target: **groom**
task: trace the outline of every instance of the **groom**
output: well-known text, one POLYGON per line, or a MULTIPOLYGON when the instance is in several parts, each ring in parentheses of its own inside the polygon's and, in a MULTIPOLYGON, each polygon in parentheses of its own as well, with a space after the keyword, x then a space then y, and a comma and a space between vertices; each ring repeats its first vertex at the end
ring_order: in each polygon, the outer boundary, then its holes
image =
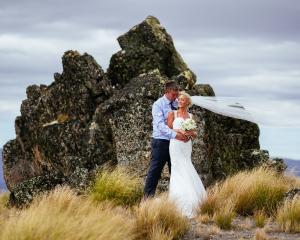
POLYGON ((169 146, 170 140, 175 138, 182 141, 188 141, 188 137, 180 133, 176 133, 173 129, 170 129, 167 125, 167 117, 169 112, 177 109, 177 99, 179 92, 179 87, 175 81, 170 81, 165 84, 165 93, 162 97, 155 101, 152 107, 153 125, 153 130, 151 148, 151 159, 150 166, 148 172, 144 189, 144 196, 145 198, 154 196, 158 182, 161 176, 161 173, 167 161, 168 165, 169 173, 171 173, 171 164, 169 152, 169 146))

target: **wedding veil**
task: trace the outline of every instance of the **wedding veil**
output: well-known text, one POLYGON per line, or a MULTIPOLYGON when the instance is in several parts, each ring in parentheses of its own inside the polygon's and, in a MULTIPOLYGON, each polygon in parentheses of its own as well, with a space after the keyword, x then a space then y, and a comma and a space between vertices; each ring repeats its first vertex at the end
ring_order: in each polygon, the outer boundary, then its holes
POLYGON ((291 127, 300 126, 300 121, 299 117, 300 109, 294 109, 289 106, 283 105, 282 101, 278 100, 262 99, 254 99, 239 97, 229 97, 195 96, 191 96, 192 103, 196 105, 211 111, 222 115, 234 118, 241 119, 256 123, 264 126, 271 127, 291 127), (285 108, 285 110, 289 110, 283 112, 280 106, 285 108))

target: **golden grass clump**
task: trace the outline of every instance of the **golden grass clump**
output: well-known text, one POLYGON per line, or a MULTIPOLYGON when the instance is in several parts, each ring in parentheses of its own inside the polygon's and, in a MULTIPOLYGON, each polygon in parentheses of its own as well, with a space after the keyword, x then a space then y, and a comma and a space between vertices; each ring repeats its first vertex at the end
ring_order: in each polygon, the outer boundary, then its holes
POLYGON ((257 229, 256 229, 255 233, 254 240, 267 240, 268 238, 264 230, 265 229, 259 228, 257 229))
POLYGON ((290 180, 284 176, 277 173, 269 169, 263 168, 258 168, 240 172, 228 178, 224 181, 215 185, 211 190, 212 194, 207 199, 200 207, 200 212, 209 213, 213 208, 215 212, 227 203, 228 199, 234 203, 236 212, 243 215, 250 215, 259 210, 264 210, 266 213, 271 214, 275 212, 278 205, 283 199, 285 193, 295 182, 290 180))
POLYGON ((8 208, 7 207, 9 197, 9 193, 7 192, 1 192, 0 190, 0 215, 2 211, 8 208))
POLYGON ((206 215, 213 216, 216 210, 217 204, 216 192, 208 191, 208 195, 206 199, 200 204, 197 210, 197 214, 200 215, 206 215))
POLYGON ((265 226, 265 221, 266 223, 267 216, 264 212, 263 210, 258 210, 254 212, 254 217, 255 223, 257 227, 262 228, 265 226))
POLYGON ((136 239, 150 240, 157 239, 176 239, 183 235, 187 231, 188 227, 188 222, 187 218, 183 216, 174 203, 167 199, 167 196, 160 196, 162 197, 152 199, 148 199, 144 201, 138 206, 134 209, 135 219, 133 230, 136 239))
POLYGON ((9 193, 7 192, 0 192, 0 229, 1 227, 1 226, 9 214, 9 210, 7 206, 9 198, 9 193))
POLYGON ((196 221, 201 223, 206 224, 212 222, 213 222, 212 217, 211 215, 207 214, 198 214, 196 218, 196 221))
POLYGON ((40 240, 44 239, 53 240, 63 239, 67 240, 96 239, 132 239, 131 230, 132 220, 125 216, 117 213, 111 206, 98 204, 96 207, 90 200, 78 196, 68 188, 58 188, 49 193, 44 195, 37 199, 26 209, 24 209, 14 216, 12 216, 1 225, 0 239, 13 240, 24 240, 31 239, 40 240))
POLYGON ((104 170, 97 175, 94 183, 91 189, 90 194, 93 200, 97 202, 108 201, 112 201, 116 205, 128 206, 132 206, 140 201, 142 197, 143 193, 142 182, 138 177, 131 176, 124 168, 117 168, 112 171, 108 170, 104 170))
POLYGON ((286 232, 300 232, 300 198, 299 196, 295 196, 292 200, 286 200, 280 208, 278 209, 276 219, 277 222, 280 226, 281 230, 285 231, 286 232))
POLYGON ((219 209, 215 213, 213 218, 219 228, 224 229, 231 229, 232 223, 232 221, 235 215, 234 208, 234 204, 232 201, 228 201, 224 207, 219 209))

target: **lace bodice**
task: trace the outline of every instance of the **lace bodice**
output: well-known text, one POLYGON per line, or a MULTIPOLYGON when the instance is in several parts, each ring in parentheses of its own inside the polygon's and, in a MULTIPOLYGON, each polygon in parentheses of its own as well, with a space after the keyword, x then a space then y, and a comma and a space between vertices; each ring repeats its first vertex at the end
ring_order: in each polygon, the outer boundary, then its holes
MULTIPOLYGON (((178 117, 177 115, 177 111, 174 111, 174 118, 173 125, 173 129, 180 129, 181 127, 182 122, 186 120, 185 119, 181 117, 178 117)), ((192 114, 190 112, 189 114, 189 118, 192 118, 192 114)))

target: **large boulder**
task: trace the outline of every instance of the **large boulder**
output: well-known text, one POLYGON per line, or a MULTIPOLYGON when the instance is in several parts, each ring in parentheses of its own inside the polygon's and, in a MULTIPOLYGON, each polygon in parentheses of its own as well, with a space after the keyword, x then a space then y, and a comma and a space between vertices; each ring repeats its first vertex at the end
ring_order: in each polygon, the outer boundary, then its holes
MULTIPOLYGON (((41 179, 41 176, 47 176, 48 182, 53 181, 54 185, 59 182, 64 183, 66 178, 68 184, 76 186, 83 184, 78 178, 87 179, 79 173, 86 173, 107 162, 117 162, 112 146, 113 142, 110 129, 104 125, 95 131, 91 123, 97 104, 111 97, 112 91, 110 83, 101 67, 97 64, 93 57, 87 54, 80 55, 77 51, 67 51, 62 58, 63 66, 63 73, 54 75, 55 80, 51 85, 29 86, 26 91, 28 98, 21 103, 21 116, 17 117, 15 123, 16 139, 10 141, 3 147, 4 177, 8 188, 14 195, 18 188, 18 184, 41 187, 43 184, 34 184, 34 179, 41 179), (30 180, 31 184, 23 184, 30 180), (62 175, 63 179, 59 180, 62 175)), ((49 182, 47 188, 51 188, 49 182)), ((23 196, 21 193, 16 196, 23 196)))
MULTIPOLYGON (((106 165, 114 166, 119 165, 127 166, 134 174, 145 177, 149 166, 152 125, 151 109, 153 102, 163 94, 164 83, 170 79, 176 80, 180 86, 192 95, 211 96, 215 95, 211 86, 207 84, 195 84, 196 76, 187 66, 175 49, 172 39, 156 18, 150 17, 118 38, 122 50, 112 56, 108 72, 105 73, 93 57, 85 53, 81 55, 76 51, 66 51, 62 58, 63 72, 54 74, 54 81, 49 85, 34 85, 27 88, 27 99, 22 102, 20 115, 15 120, 16 139, 7 142, 3 149, 4 175, 7 186, 11 192, 10 203, 16 205, 28 204, 35 195, 53 188, 59 184, 67 184, 76 189, 83 191, 96 171, 106 165)), ((193 144, 193 162, 206 186, 239 170, 253 167, 269 161, 268 151, 260 150, 259 141, 259 129, 256 124, 219 115, 194 105, 191 110, 195 117, 198 125, 198 137, 193 144)), ((166 181, 161 181, 160 189, 166 189, 168 177, 167 172, 163 176, 166 181)))
POLYGON ((180 55, 175 49, 172 38, 160 24, 159 20, 153 16, 149 16, 141 23, 133 27, 126 33, 118 38, 118 41, 122 50, 119 51, 112 56, 108 70, 108 75, 111 80, 113 85, 119 86, 123 86, 133 78, 143 73, 146 73, 152 70, 158 69, 162 75, 171 78, 178 75, 185 75, 188 79, 187 86, 193 86, 196 81, 196 76, 187 66, 180 55))

